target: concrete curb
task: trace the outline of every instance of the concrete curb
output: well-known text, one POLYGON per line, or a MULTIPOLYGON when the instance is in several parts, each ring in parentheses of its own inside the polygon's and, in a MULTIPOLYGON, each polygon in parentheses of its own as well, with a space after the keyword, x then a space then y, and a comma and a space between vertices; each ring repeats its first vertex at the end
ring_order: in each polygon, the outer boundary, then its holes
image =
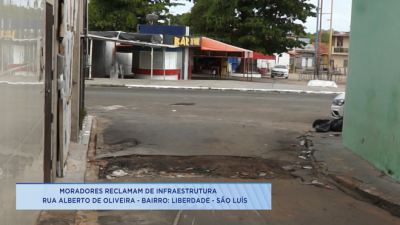
POLYGON ((359 186, 356 190, 357 192, 363 196, 372 200, 375 204, 380 206, 391 213, 397 216, 400 216, 400 202, 394 200, 389 196, 379 190, 376 189, 372 184, 368 184, 364 183, 359 186))
POLYGON ((353 177, 342 175, 338 175, 338 176, 334 174, 330 174, 330 175, 334 181, 341 185, 342 185, 354 191, 356 191, 361 184, 363 184, 364 183, 360 181, 353 178, 353 177))
MULTIPOLYGON (((326 168, 318 172, 328 176, 335 182, 339 189, 351 195, 357 199, 354 193, 368 202, 374 204, 395 215, 400 217, 400 199, 397 195, 393 195, 393 190, 400 190, 400 185, 398 182, 394 182, 376 177, 368 177, 358 176, 357 173, 353 174, 350 172, 345 173, 341 173, 329 172, 327 169, 327 165, 325 165, 326 168), (368 182, 364 181, 366 178, 368 182)), ((323 157, 319 156, 319 157, 312 153, 311 162, 314 168, 318 168, 317 163, 322 161, 323 157)), ((311 140, 311 145, 307 143, 307 147, 310 152, 316 150, 314 146, 314 140, 311 140)), ((308 140, 304 134, 304 140, 308 140)))
POLYGON ((94 116, 93 119, 90 136, 89 141, 88 149, 87 152, 87 156, 86 169, 84 181, 86 183, 94 183, 97 179, 99 172, 99 166, 97 166, 92 163, 89 163, 95 158, 96 152, 97 132, 97 121, 94 116))
POLYGON ((116 87, 137 88, 160 89, 169 89, 192 90, 209 90, 232 91, 255 92, 261 92, 284 93, 290 93, 313 94, 341 94, 345 92, 323 91, 317 91, 297 90, 275 89, 265 89, 243 88, 231 88, 209 87, 199 87, 177 86, 170 86, 148 85, 121 85, 101 84, 86 84, 86 87, 116 87))
POLYGON ((85 87, 127 87, 124 85, 120 85, 104 84, 85 84, 85 87))
POLYGON ((88 146, 87 155, 87 159, 90 160, 95 156, 96 149, 97 132, 96 133, 97 125, 97 121, 93 116, 92 120, 92 124, 90 128, 90 134, 88 140, 88 146))
POLYGON ((330 174, 330 177, 337 183, 359 194, 365 198, 370 200, 374 204, 378 205, 396 216, 400 216, 400 203, 393 200, 390 196, 386 196, 383 192, 376 189, 374 185, 365 183, 362 181, 350 176, 330 174))

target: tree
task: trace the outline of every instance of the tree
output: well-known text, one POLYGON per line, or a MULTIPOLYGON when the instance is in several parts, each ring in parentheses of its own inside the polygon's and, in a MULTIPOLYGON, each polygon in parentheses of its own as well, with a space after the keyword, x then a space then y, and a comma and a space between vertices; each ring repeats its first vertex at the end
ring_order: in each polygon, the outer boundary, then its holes
MULTIPOLYGON (((321 42, 322 43, 329 43, 329 37, 330 31, 328 30, 324 30, 320 33, 322 33, 321 42)), ((307 34, 299 35, 299 38, 308 38, 312 41, 310 42, 315 42, 316 33, 305 33, 307 34)), ((333 31, 333 34, 338 34, 339 32, 337 31, 333 31)))
POLYGON ((171 15, 170 15, 166 17, 170 19, 170 25, 179 26, 187 26, 189 24, 190 14, 191 13, 183 13, 185 14, 171 15))
POLYGON ((167 16, 169 12, 169 7, 173 6, 182 5, 179 3, 174 3, 170 0, 94 0, 90 0, 89 5, 89 30, 94 31, 116 31, 137 32, 137 24, 147 24, 146 15, 153 13, 159 16, 159 20, 164 20, 167 16))
POLYGON ((296 40, 286 38, 288 33, 305 34, 304 26, 297 22, 306 22, 307 17, 314 16, 317 14, 312 11, 315 7, 306 0, 206 0, 195 0, 195 3, 191 11, 189 20, 186 25, 190 25, 192 34, 207 36, 233 45, 267 54, 279 53, 286 52, 288 48, 299 47, 304 43, 296 40))

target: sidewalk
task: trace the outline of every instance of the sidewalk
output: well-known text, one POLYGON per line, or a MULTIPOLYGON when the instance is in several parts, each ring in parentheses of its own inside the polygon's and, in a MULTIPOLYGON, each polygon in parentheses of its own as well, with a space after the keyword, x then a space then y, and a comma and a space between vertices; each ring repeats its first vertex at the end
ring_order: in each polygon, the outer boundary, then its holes
POLYGON ((129 79, 94 78, 94 79, 85 81, 87 87, 99 86, 126 87, 165 89, 181 89, 204 90, 244 91, 276 92, 293 93, 307 93, 330 94, 339 94, 345 91, 345 84, 338 84, 338 88, 316 87, 307 87, 308 82, 304 80, 298 81, 298 76, 294 74, 288 79, 282 79, 278 78, 272 79, 269 77, 257 78, 253 78, 253 81, 244 81, 240 78, 225 80, 226 79, 214 80, 180 80, 176 81, 162 80, 129 79))
MULTIPOLYGON (((80 137, 79 143, 70 143, 70 148, 65 169, 64 178, 56 178, 55 183, 85 183, 86 164, 87 158, 87 152, 89 144, 89 140, 91 135, 92 125, 94 120, 92 116, 87 116, 83 122, 83 127, 80 134, 79 139, 80 137)), ((63 224, 74 224, 76 216, 76 211, 72 210, 42 210, 40 213, 35 225, 63 224)))
POLYGON ((315 163, 320 165, 323 164, 321 173, 326 173, 335 181, 341 185, 353 191, 370 200, 374 204, 378 205, 387 210, 395 214, 400 215, 400 182, 397 181, 391 178, 355 153, 342 146, 342 136, 337 137, 327 133, 314 133, 312 139, 313 146, 309 146, 310 150, 315 150, 314 155, 315 163))

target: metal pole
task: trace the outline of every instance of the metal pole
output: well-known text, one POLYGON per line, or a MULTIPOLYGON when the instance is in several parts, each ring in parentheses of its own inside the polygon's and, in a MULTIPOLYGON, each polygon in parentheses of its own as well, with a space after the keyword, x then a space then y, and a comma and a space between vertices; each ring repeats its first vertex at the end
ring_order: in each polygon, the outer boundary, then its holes
MULTIPOLYGON (((319 36, 318 34, 319 30, 318 32, 319 18, 320 0, 318 0, 318 5, 316 9, 317 16, 316 29, 315 46, 315 64, 317 64, 318 47, 318 40, 319 36)), ((314 76, 314 80, 316 75, 317 69, 317 65, 315 65, 314 76)))
POLYGON ((333 36, 332 38, 333 32, 332 28, 333 18, 333 10, 334 0, 331 0, 331 7, 330 24, 330 29, 329 40, 328 57, 328 64, 329 62, 328 70, 330 78, 331 80, 332 78, 330 73, 332 68, 331 67, 331 60, 332 44, 332 40, 333 36))
MULTIPOLYGON (((243 82, 245 79, 245 71, 246 61, 244 56, 243 58, 243 82)), ((243 57, 244 55, 244 54, 243 52, 243 57)))
POLYGON ((89 62, 89 79, 92 79, 92 60, 93 44, 93 39, 90 39, 90 53, 89 57, 90 55, 89 62))
POLYGON ((164 47, 163 49, 163 71, 164 81, 166 78, 165 63, 165 53, 166 49, 164 47))
POLYGON ((154 58, 153 57, 154 49, 155 48, 151 47, 151 79, 153 79, 153 68, 154 58))
MULTIPOLYGON (((323 7, 323 0, 321 0, 320 16, 319 31, 319 35, 318 46, 322 45, 321 44, 322 34, 322 23, 323 7)), ((319 71, 321 63, 320 54, 318 51, 317 60, 318 58, 317 65, 318 65, 317 70, 317 74, 319 78, 319 71)))
POLYGON ((247 58, 247 71, 246 75, 247 77, 247 81, 249 81, 249 71, 250 65, 249 58, 247 58))
MULTIPOLYGON (((88 12, 89 4, 89 0, 86 0, 86 34, 89 35, 89 17, 88 12)), ((88 60, 89 54, 88 56, 89 50, 89 42, 87 37, 86 40, 86 55, 87 57, 86 62, 90 61, 88 60)), ((91 79, 91 74, 90 77, 91 79)), ((91 57, 91 54, 90 55, 91 57)))
POLYGON ((251 64, 252 64, 251 67, 251 80, 252 82, 253 74, 254 60, 252 57, 251 64))

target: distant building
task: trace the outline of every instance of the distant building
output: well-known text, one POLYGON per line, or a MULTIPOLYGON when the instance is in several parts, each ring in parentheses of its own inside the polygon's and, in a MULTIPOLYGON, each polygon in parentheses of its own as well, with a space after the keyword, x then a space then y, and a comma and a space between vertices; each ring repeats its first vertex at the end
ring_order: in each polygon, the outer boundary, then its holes
POLYGON ((343 73, 347 73, 348 63, 349 52, 350 42, 350 32, 347 32, 339 34, 334 34, 332 37, 331 64, 334 68, 335 71, 340 71, 343 73))

